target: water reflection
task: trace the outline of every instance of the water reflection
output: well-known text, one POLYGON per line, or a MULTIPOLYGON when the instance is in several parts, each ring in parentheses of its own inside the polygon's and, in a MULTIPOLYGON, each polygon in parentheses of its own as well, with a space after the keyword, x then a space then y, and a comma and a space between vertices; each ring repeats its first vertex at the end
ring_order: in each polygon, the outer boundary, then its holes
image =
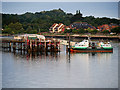
POLYGON ((69 51, 66 55, 67 62, 70 63, 71 55, 69 51))
POLYGON ((56 52, 52 53, 54 52, 36 52, 28 53, 16 52, 14 53, 15 59, 16 57, 20 59, 21 58, 23 58, 25 60, 29 60, 33 61, 38 60, 44 60, 49 61, 47 60, 52 61, 58 61, 66 58, 67 63, 71 63, 71 60, 75 59, 72 57, 76 57, 77 59, 77 57, 81 59, 84 58, 86 60, 90 60, 91 58, 95 58, 99 60, 100 59, 104 59, 104 58, 108 60, 110 59, 108 58, 111 58, 112 53, 75 53, 65 52, 67 53, 59 52, 54 53, 56 52))
POLYGON ((18 58, 24 58, 26 60, 34 60, 32 61, 36 60, 45 59, 46 61, 46 59, 58 61, 60 57, 60 53, 58 52, 54 53, 50 52, 38 52, 26 53, 18 52, 14 52, 14 56, 18 58))
POLYGON ((117 56, 118 48, 115 48, 113 53, 66 53, 64 47, 60 47, 62 48, 60 53, 52 53, 48 52, 48 53, 43 52, 35 53, 22 53, 24 52, 9 53, 3 52, 3 87, 17 88, 21 87, 26 88, 30 87, 32 88, 36 87, 41 88, 53 88, 51 87, 58 88, 72 88, 76 87, 81 88, 96 88, 105 87, 103 88, 117 87, 118 83, 117 82, 118 78, 117 74, 118 75, 117 71, 118 71, 117 67, 118 63, 117 60, 118 60, 117 56))
POLYGON ((66 59, 67 59, 67 61, 69 63, 71 62, 71 60, 73 57, 76 57, 77 59, 79 58, 79 59, 83 59, 84 58, 85 60, 91 60, 91 59, 96 58, 97 60, 102 60, 103 59, 103 60, 109 60, 111 58, 111 56, 113 53, 96 53, 94 52, 94 53, 91 52, 91 53, 69 53, 69 52, 66 54, 66 59), (79 57, 77 58, 77 57, 79 57))

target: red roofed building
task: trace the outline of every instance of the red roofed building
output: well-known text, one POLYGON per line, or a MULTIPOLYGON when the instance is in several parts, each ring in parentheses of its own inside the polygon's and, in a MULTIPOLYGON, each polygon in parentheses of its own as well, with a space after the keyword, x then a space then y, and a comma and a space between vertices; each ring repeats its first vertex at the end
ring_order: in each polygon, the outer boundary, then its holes
POLYGON ((119 26, 115 24, 109 24, 111 25, 105 24, 97 27, 100 31, 102 31, 106 30, 111 31, 111 29, 112 29, 119 26))
POLYGON ((109 30, 110 32, 110 28, 108 24, 103 24, 105 25, 98 26, 98 28, 100 31, 109 30))
POLYGON ((61 23, 57 24, 56 23, 52 25, 49 30, 50 30, 51 33, 58 33, 64 31, 64 29, 65 25, 61 23))
POLYGON ((50 27, 49 31, 52 33, 55 32, 55 28, 59 25, 56 23, 55 23, 50 27))
POLYGON ((110 29, 112 29, 120 26, 117 26, 119 25, 113 24, 108 25, 110 26, 110 29))

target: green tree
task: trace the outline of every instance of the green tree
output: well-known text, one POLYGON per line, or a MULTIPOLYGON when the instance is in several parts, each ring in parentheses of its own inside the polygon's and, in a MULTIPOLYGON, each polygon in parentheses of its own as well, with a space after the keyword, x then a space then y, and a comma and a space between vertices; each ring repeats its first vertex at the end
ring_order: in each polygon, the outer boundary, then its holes
MULTIPOLYGON (((104 24, 109 24, 111 23, 119 25, 120 21, 120 20, 116 19, 106 18, 107 17, 98 18, 100 17, 96 18, 94 16, 90 16, 82 17, 82 13, 81 15, 80 11, 76 11, 78 12, 74 15, 71 13, 67 13, 65 12, 61 9, 56 9, 48 11, 43 11, 34 13, 30 13, 28 12, 24 14, 20 15, 14 14, 2 14, 2 28, 4 29, 3 33, 21 33, 25 32, 23 33, 28 33, 33 30, 37 30, 38 33, 40 28, 41 32, 48 31, 49 31, 50 26, 54 24, 55 23, 62 23, 68 26, 74 22, 77 21, 83 22, 87 22, 88 24, 92 24, 91 25, 96 27, 104 24), (8 28, 5 27, 8 26, 8 28)), ((113 32, 115 32, 119 33, 119 30, 113 30, 113 32)), ((78 30, 72 32, 76 33, 80 30, 76 31, 78 30)), ((69 30, 68 31, 69 33, 69 30)))
POLYGON ((74 29, 73 28, 72 33, 78 33, 78 30, 74 29))
POLYGON ((17 22, 18 23, 11 23, 7 26, 6 26, 4 31, 3 32, 3 33, 14 34, 23 33, 24 30, 21 23, 17 22))
POLYGON ((99 31, 95 29, 93 30, 91 30, 90 32, 91 34, 95 34, 99 31))
POLYGON ((78 30, 79 35, 81 33, 86 33, 86 31, 85 30, 81 28, 81 29, 78 30))
POLYGON ((29 26, 28 27, 26 30, 27 34, 28 33, 32 32, 32 28, 33 27, 29 26))
POLYGON ((116 33, 118 33, 116 34, 120 33, 120 27, 116 27, 116 28, 111 29, 111 32, 116 33))
POLYGON ((72 29, 66 29, 65 28, 64 33, 72 33, 72 29))
POLYGON ((4 30, 3 29, 2 33, 7 34, 12 34, 10 27, 9 29, 8 26, 6 26, 4 30))
POLYGON ((37 30, 32 30, 28 33, 33 34, 37 34, 37 30))
POLYGON ((107 30, 102 31, 103 34, 107 34, 111 33, 107 30))

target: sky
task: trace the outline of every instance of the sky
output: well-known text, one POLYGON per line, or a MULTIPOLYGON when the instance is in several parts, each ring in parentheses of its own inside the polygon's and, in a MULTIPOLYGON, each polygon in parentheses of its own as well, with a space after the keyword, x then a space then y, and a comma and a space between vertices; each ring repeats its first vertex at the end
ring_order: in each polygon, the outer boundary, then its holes
POLYGON ((43 10, 47 11, 55 9, 59 9, 60 8, 66 12, 67 13, 71 13, 75 14, 76 10, 80 10, 84 17, 87 16, 91 16, 89 15, 97 17, 103 17, 118 18, 118 3, 116 2, 2 2, 2 13, 13 14, 22 14, 28 12, 34 12, 32 13, 43 11, 45 11, 43 10))

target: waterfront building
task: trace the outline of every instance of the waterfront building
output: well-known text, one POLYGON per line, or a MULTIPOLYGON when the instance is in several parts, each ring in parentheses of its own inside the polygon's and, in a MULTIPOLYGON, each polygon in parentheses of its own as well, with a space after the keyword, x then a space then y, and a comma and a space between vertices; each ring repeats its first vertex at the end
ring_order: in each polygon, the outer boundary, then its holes
POLYGON ((70 26, 66 26, 65 29, 69 30, 70 28, 71 30, 70 26))
POLYGON ((111 23, 109 26, 110 26, 110 30, 111 29, 118 27, 119 27, 119 25, 111 23))
POLYGON ((56 23, 52 25, 49 30, 51 34, 52 33, 59 33, 64 31, 65 27, 65 25, 61 23, 58 24, 56 23))
POLYGON ((110 31, 110 28, 108 24, 103 24, 105 25, 98 26, 98 29, 101 31, 107 30, 110 31))
POLYGON ((97 27, 100 31, 108 30, 110 33, 111 29, 118 27, 118 25, 114 24, 110 23, 112 24, 107 25, 109 24, 105 24, 97 27))
POLYGON ((55 28, 56 28, 58 24, 56 23, 54 23, 50 28, 49 30, 51 34, 52 33, 55 32, 55 28))
POLYGON ((90 28, 92 30, 97 29, 95 27, 91 25, 86 22, 74 22, 74 23, 70 25, 71 29, 78 29, 83 28, 81 29, 86 29, 90 28))

